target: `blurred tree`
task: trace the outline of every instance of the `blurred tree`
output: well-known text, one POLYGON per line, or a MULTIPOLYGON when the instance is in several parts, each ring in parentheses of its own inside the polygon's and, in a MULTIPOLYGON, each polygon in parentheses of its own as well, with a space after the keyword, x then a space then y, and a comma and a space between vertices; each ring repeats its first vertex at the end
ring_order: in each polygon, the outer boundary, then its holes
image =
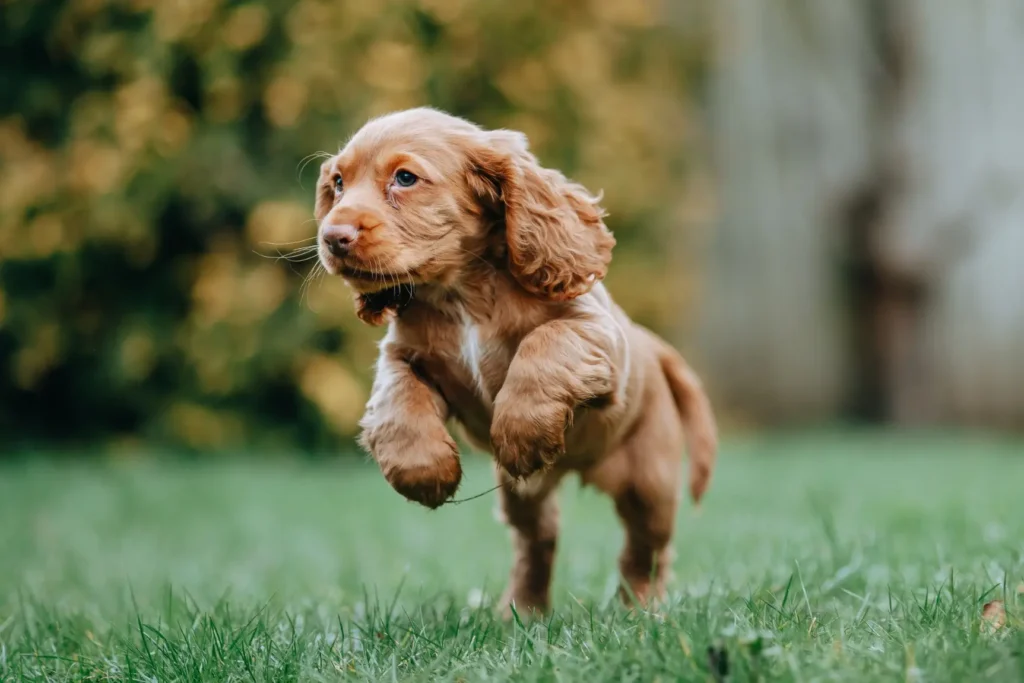
POLYGON ((0 192, 0 442, 148 441, 200 449, 242 447, 328 449, 353 432, 362 407, 379 333, 358 324, 342 282, 318 281, 299 287, 310 265, 267 258, 309 241, 314 164, 302 165, 310 153, 335 150, 369 115, 427 103, 491 126, 523 129, 543 159, 604 194, 620 246, 610 283, 618 298, 645 323, 662 329, 675 324, 693 286, 663 243, 686 238, 707 222, 712 188, 696 151, 701 137, 694 106, 707 48, 697 12, 684 30, 663 20, 665 10, 652 0, 563 0, 555 2, 304 0, 64 0, 7 0, 0 4, 0 192))

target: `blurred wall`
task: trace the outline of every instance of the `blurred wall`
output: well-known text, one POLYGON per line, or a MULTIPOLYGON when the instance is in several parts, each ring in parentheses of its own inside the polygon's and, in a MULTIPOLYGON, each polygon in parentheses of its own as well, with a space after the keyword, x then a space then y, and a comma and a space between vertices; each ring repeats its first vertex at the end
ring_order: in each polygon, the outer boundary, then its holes
POLYGON ((843 286, 837 270, 842 248, 839 226, 844 198, 871 172, 872 98, 867 86, 869 62, 859 56, 871 54, 869 28, 859 1, 770 3, 742 0, 725 0, 717 5, 712 118, 721 201, 720 224, 711 250, 701 329, 707 376, 717 399, 736 411, 763 421, 822 420, 842 411, 850 354, 843 286))
POLYGON ((702 306, 702 346, 719 400, 733 410, 764 422, 804 422, 846 416, 903 423, 947 423, 1018 427, 1024 426, 1024 125, 1024 91, 1018 85, 1024 66, 1024 4, 1010 0, 789 1, 724 0, 716 5, 713 121, 722 213, 708 268, 710 276, 702 306))
POLYGON ((1024 425, 1024 87, 1024 4, 1010 0, 986 0, 977 4, 952 1, 906 0, 895 18, 906 43, 908 78, 892 118, 893 162, 903 175, 875 245, 882 267, 913 279, 918 292, 904 330, 893 331, 891 364, 887 371, 894 417, 903 420, 939 420, 1020 427, 1024 425))

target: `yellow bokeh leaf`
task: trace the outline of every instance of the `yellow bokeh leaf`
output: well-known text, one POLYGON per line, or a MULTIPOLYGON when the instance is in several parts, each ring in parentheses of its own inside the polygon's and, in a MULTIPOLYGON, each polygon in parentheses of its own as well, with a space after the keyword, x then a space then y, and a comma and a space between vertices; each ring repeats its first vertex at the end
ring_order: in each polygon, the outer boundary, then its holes
POLYGON ((652 25, 660 14, 658 4, 653 0, 589 0, 594 15, 600 22, 614 26, 640 28, 652 25))
POLYGON ((355 431, 364 407, 366 396, 364 387, 344 365, 330 357, 319 353, 305 358, 299 365, 299 385, 304 395, 317 406, 329 423, 340 433, 351 433, 355 431))
POLYGON ((467 0, 420 0, 420 6, 441 23, 448 24, 457 20, 466 11, 467 0))
POLYGON ((136 381, 144 379, 148 376, 152 369, 155 361, 155 345, 151 334, 143 330, 133 330, 126 335, 121 342, 119 356, 122 372, 126 378, 136 381))
POLYGON ((197 448, 223 448, 241 442, 244 432, 243 425, 237 416, 223 411, 217 411, 191 402, 179 402, 172 405, 166 414, 166 421, 171 430, 187 445, 197 448))
POLYGON ((209 119, 215 122, 224 123, 236 120, 241 114, 245 106, 244 95, 241 82, 233 76, 223 76, 213 79, 206 88, 204 112, 209 119))
POLYGON ((194 303, 194 315, 200 324, 208 325, 226 318, 231 309, 234 289, 234 282, 237 278, 238 264, 236 255, 222 250, 215 250, 202 256, 197 264, 196 275, 192 288, 192 296, 194 303))
POLYGON ((260 42, 266 36, 270 22, 269 12, 264 6, 254 3, 250 3, 237 8, 232 11, 225 22, 222 31, 222 37, 225 43, 234 50, 245 50, 260 42))
POLYGON ((156 145, 158 152, 165 156, 171 156, 178 152, 187 142, 190 136, 192 124, 189 116, 181 110, 174 109, 166 112, 161 118, 157 133, 156 145))
POLYGON ((422 58, 413 47, 407 44, 391 41, 381 41, 372 44, 360 64, 360 73, 367 84, 376 90, 395 92, 408 92, 419 88, 426 76, 422 58))
POLYGON ((13 361, 13 372, 16 385, 20 388, 26 390, 34 388, 39 380, 56 362, 59 358, 61 350, 59 329, 56 323, 44 323, 35 329, 31 342, 24 345, 16 352, 13 361))
POLYGON ((78 245, 66 242, 64 226, 59 216, 51 213, 42 215, 33 220, 27 232, 25 244, 30 247, 29 256, 36 258, 45 258, 60 250, 69 250, 74 248, 78 245))
POLYGON ((537 106, 539 102, 547 98, 552 88, 552 83, 547 67, 540 60, 532 59, 511 65, 499 74, 497 80, 498 87, 507 98, 521 106, 529 108, 537 106))
POLYGON ((310 284, 305 294, 309 310, 315 314, 321 327, 326 328, 353 322, 357 320, 354 310, 353 291, 338 278, 334 277, 324 276, 316 281, 310 284))
POLYGON ((275 126, 282 128, 287 128, 296 125, 305 110, 309 94, 307 85, 293 76, 279 76, 270 82, 264 93, 263 100, 264 110, 269 121, 275 126))
POLYGON ((271 200, 259 203, 249 214, 246 225, 246 234, 249 244, 262 254, 273 255, 289 252, 301 246, 314 244, 316 233, 316 226, 312 220, 312 204, 304 205, 296 202, 271 200))
POLYGON ((126 166, 126 160, 121 152, 113 146, 89 140, 81 140, 72 143, 69 152, 69 162, 66 168, 68 186, 74 191, 84 194, 100 195, 109 193, 121 186, 126 166))
POLYGON ((255 322, 276 310, 289 292, 287 279, 283 268, 273 262, 265 262, 253 267, 243 274, 235 286, 233 322, 247 324, 255 322))
POLYGON ((219 0, 161 0, 152 2, 153 18, 157 36, 160 40, 167 42, 175 42, 192 37, 211 19, 215 10, 219 4, 219 0))

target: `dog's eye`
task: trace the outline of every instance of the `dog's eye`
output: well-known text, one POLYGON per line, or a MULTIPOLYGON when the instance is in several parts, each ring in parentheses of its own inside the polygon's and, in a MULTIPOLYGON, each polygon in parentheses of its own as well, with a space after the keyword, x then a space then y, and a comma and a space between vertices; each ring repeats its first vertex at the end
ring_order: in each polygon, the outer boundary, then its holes
POLYGON ((415 184, 418 179, 416 175, 406 170, 400 170, 395 173, 395 180, 396 184, 402 187, 409 187, 415 184))
POLYGON ((334 188, 336 192, 342 192, 344 186, 342 177, 340 175, 334 179, 334 188))

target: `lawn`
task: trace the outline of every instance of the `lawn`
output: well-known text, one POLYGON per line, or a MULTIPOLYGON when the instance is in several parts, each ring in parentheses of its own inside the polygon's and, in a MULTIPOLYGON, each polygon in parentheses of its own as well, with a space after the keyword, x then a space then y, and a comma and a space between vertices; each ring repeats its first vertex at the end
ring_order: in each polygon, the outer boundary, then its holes
MULTIPOLYGON (((571 481, 563 490, 563 535, 557 565, 554 614, 543 620, 502 623, 488 604, 501 589, 510 555, 506 533, 493 517, 494 494, 431 512, 406 503, 386 487, 375 469, 354 459, 329 463, 212 458, 190 462, 141 458, 98 465, 34 458, 0 467, 0 680, 271 681, 365 678, 392 680, 649 680, 1024 681, 1024 593, 1024 441, 939 434, 815 433, 728 440, 710 494, 699 515, 688 504, 680 512, 672 602, 655 614, 630 612, 611 599, 616 589, 615 560, 621 538, 609 501, 571 481), (982 606, 997 599, 1006 606, 1005 626, 982 618, 982 606)), ((489 466, 480 458, 468 459, 462 497, 490 488, 489 466)))

